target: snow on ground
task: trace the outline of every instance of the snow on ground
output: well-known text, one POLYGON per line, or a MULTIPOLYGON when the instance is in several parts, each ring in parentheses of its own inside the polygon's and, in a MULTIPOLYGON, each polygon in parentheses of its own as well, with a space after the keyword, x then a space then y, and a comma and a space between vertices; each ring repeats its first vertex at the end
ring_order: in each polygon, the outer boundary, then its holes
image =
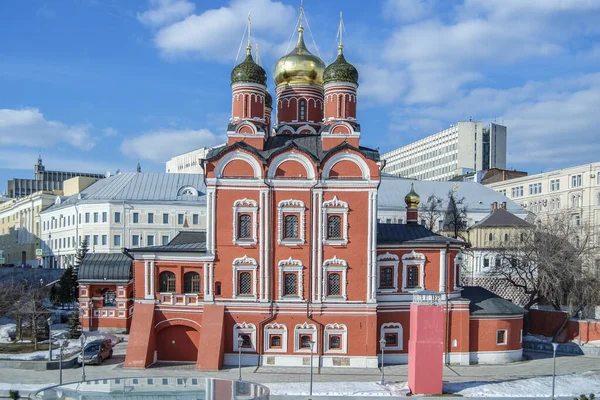
POLYGON ((96 331, 93 331, 89 332, 85 332, 86 339, 86 343, 94 340, 103 339, 110 339, 113 347, 117 344, 124 340, 123 339, 111 333, 107 332, 96 331))
MULTIPOLYGON (((409 392, 408 387, 406 382, 394 383, 388 383, 384 386, 374 382, 329 382, 325 383, 313 383, 313 396, 356 396, 366 397, 381 396, 406 396, 409 392)), ((269 383, 265 384, 270 390, 272 395, 289 395, 304 396, 309 395, 309 383, 293 383, 269 383)))
POLYGON ((9 392, 7 391, 13 390, 25 392, 37 392, 37 391, 50 386, 56 385, 55 383, 41 384, 24 384, 8 383, 0 382, 0 392, 4 391, 9 392))
POLYGON ((526 341, 533 342, 546 343, 550 343, 552 342, 552 338, 547 336, 532 334, 528 334, 523 336, 523 340, 526 341))
MULTIPOLYGON (((46 350, 34 352, 17 354, 0 353, 0 359, 9 360, 48 360, 49 351, 46 350)), ((68 356, 80 351, 80 341, 77 339, 70 339, 67 344, 67 346, 63 348, 63 360, 68 356)), ((60 354, 58 349, 53 349, 53 360, 58 360, 60 356, 58 355, 60 354)))
MULTIPOLYGON (((464 382, 444 383, 444 393, 451 393, 467 397, 545 397, 551 395, 552 376, 546 376, 534 378, 510 380, 497 382, 464 382)), ((600 372, 588 372, 583 374, 560 375, 556 377, 555 396, 570 396, 570 397, 593 393, 600 396, 600 372)))
POLYGON ((5 323, 7 324, 0 325, 0 343, 10 343, 14 340, 12 339, 16 334, 16 324, 14 323, 5 323))

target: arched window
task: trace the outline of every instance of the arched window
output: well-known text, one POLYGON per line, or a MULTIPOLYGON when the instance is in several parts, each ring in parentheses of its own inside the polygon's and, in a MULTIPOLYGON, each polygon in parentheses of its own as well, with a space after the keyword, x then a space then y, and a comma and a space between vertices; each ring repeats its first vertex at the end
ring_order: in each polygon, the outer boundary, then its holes
POLYGON ((196 272, 187 272, 184 276, 184 293, 199 293, 200 291, 200 275, 196 272))
POLYGON ((175 281, 175 274, 169 271, 165 271, 160 273, 159 278, 159 291, 165 293, 175 292, 176 288, 175 281))
POLYGON ((252 279, 251 274, 250 272, 241 272, 239 275, 239 284, 238 293, 241 295, 248 295, 252 294, 252 287, 251 283, 252 279))
POLYGON ((311 336, 309 335, 302 335, 301 338, 301 348, 310 348, 311 346, 311 336))
POLYGON ((306 101, 304 100, 300 100, 299 105, 299 121, 305 121, 306 119, 306 101))
POLYGON ((491 241, 489 242, 493 241, 493 235, 494 234, 490 233, 488 235, 488 241, 491 241))
POLYGON ((242 348, 248 348, 252 346, 252 343, 250 335, 246 334, 243 334, 239 336, 242 338, 242 348))
POLYGON ((273 335, 272 337, 271 335, 270 347, 281 347, 281 336, 277 335, 273 335))
POLYGON ((221 282, 215 282, 215 287, 214 292, 215 290, 215 296, 221 296, 221 282))
POLYGON ((342 238, 341 219, 341 217, 337 215, 333 215, 328 217, 328 227, 327 234, 328 232, 327 238, 330 239, 338 239, 342 238))
POLYGON ((340 336, 330 336, 329 348, 337 350, 337 349, 341 349, 341 340, 340 336))
POLYGON ((251 216, 248 214, 240 214, 238 217, 238 238, 243 239, 250 239, 251 237, 251 216))
POLYGON ((104 291, 103 296, 103 306, 106 307, 115 307, 116 305, 116 293, 112 290, 109 289, 104 291))
POLYGON ((298 217, 297 215, 288 215, 286 216, 285 217, 285 229, 284 233, 285 235, 284 239, 295 238, 299 238, 298 217))
POLYGON ((341 278, 339 273, 331 273, 328 277, 328 293, 326 293, 330 296, 339 296, 341 291, 341 278))
POLYGON ((506 243, 509 239, 509 236, 506 232, 504 236, 504 240, 506 243))

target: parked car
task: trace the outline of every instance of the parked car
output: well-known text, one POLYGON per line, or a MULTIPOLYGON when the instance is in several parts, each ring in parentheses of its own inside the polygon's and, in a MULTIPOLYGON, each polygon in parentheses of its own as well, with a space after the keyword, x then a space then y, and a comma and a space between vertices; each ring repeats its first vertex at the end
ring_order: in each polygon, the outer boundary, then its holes
POLYGON ((113 352, 112 345, 110 339, 99 339, 93 341, 86 344, 85 345, 83 353, 83 358, 81 352, 78 358, 78 362, 80 363, 101 365, 104 360, 112 358, 113 352))

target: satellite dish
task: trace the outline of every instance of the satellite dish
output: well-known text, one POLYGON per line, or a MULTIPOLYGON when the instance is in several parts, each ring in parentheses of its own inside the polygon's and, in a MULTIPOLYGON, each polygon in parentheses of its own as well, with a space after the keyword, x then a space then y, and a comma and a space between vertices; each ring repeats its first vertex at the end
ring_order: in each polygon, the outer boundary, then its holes
POLYGON ((106 171, 105 176, 105 178, 109 178, 111 175, 110 171, 106 171))

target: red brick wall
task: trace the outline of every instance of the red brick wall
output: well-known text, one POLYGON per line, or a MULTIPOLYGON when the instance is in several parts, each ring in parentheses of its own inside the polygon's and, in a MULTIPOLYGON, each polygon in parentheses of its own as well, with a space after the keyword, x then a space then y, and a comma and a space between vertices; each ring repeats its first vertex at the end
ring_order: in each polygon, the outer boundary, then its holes
MULTIPOLYGON (((567 317, 566 313, 558 311, 529 310, 529 333, 551 337, 555 334, 567 317)), ((581 321, 581 327, 578 319, 570 319, 565 328, 561 333, 557 339, 560 342, 578 339, 580 329, 582 342, 586 342, 596 340, 600 340, 600 321, 581 321)))

